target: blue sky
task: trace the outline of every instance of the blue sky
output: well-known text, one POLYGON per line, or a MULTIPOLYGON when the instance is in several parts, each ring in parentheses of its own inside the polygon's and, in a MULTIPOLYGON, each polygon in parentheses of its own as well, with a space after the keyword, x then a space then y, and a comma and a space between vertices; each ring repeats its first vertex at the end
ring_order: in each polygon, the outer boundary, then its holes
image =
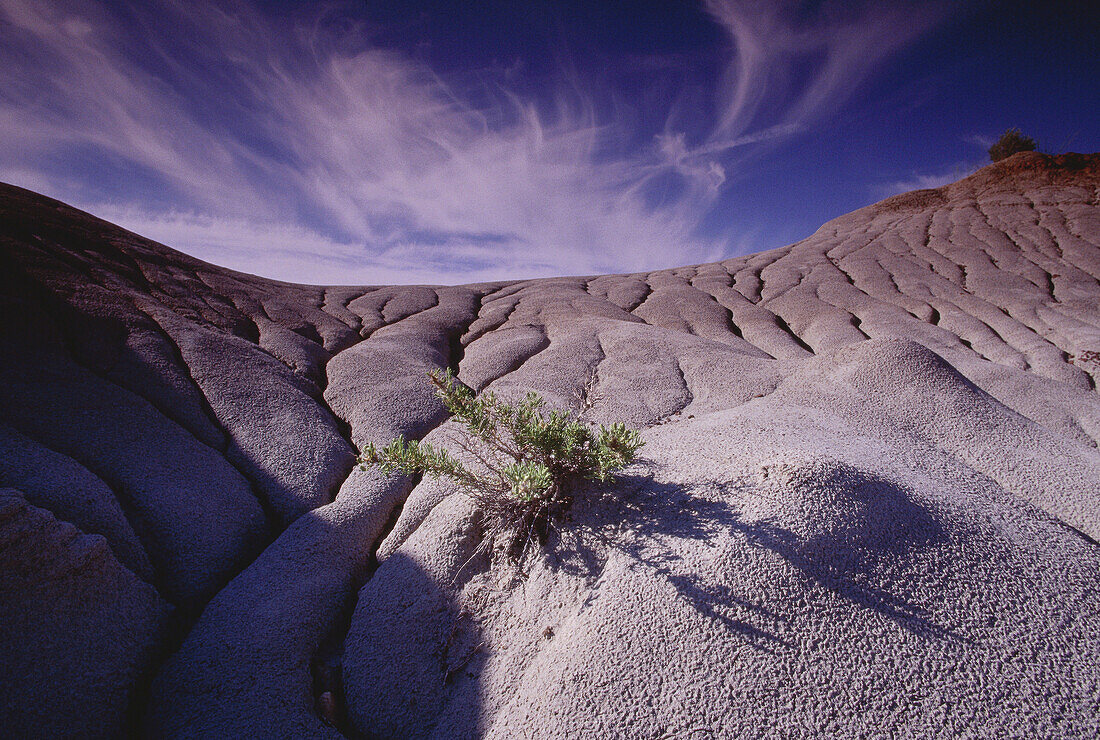
POLYGON ((47 194, 216 264, 284 280, 332 284, 437 283, 646 270, 714 260, 791 243, 832 218, 897 192, 947 183, 985 164, 988 144, 1009 126, 1019 126, 1048 151, 1100 151, 1100 20, 1089 2, 766 2, 762 0, 452 2, 401 0, 312 3, 267 0, 88 2, 77 0, 0 0, 0 179, 47 194))

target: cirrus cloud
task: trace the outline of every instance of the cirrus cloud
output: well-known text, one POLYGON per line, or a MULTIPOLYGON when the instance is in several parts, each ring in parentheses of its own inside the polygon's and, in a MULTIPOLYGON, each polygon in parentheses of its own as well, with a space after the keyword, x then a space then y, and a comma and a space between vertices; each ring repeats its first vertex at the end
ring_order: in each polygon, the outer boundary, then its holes
POLYGON ((700 224, 728 184, 762 147, 777 145, 834 113, 880 62, 936 23, 944 13, 936 6, 887 11, 878 6, 807 20, 767 3, 709 0, 705 7, 731 40, 727 72, 712 91, 716 113, 693 138, 684 133, 684 114, 670 100, 663 127, 641 145, 626 150, 622 143, 638 136, 624 119, 595 112, 612 92, 580 72, 536 102, 509 84, 514 70, 470 69, 441 76, 424 61, 372 43, 370 24, 339 5, 313 14, 276 16, 244 0, 208 3, 174 0, 105 4, 71 0, 0 0, 0 178, 45 191, 136 231, 219 264, 288 280, 331 283, 446 282, 643 270, 722 258, 731 251, 730 235, 701 233, 700 224))

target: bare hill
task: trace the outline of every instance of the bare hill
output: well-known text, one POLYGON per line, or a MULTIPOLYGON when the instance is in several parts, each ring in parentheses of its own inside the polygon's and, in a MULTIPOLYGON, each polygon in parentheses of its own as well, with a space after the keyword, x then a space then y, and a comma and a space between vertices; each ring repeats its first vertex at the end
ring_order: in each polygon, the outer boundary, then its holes
POLYGON ((0 725, 12 736, 289 737, 796 737, 943 736, 1090 737, 1100 733, 1100 451, 1100 156, 1022 153, 946 187, 903 194, 829 222, 801 243, 747 257, 644 274, 562 278, 464 286, 318 287, 284 284, 211 266, 34 193, 0 185, 0 448, 0 725), (400 436, 439 439, 453 426, 423 375, 451 367, 467 385, 505 395, 533 390, 595 422, 623 421, 645 430, 644 457, 619 484, 576 501, 570 521, 520 583, 474 556, 480 533, 472 502, 451 487, 352 470, 356 446, 400 436))

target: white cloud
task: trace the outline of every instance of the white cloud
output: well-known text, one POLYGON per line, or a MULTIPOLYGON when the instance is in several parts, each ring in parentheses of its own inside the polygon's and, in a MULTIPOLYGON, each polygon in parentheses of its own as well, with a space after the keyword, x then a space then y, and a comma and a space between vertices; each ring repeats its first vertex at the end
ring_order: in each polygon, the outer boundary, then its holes
POLYGON ((911 177, 901 180, 886 183, 877 188, 875 195, 880 198, 884 198, 919 189, 935 189, 957 181, 972 174, 988 162, 971 161, 957 163, 948 168, 932 172, 914 173, 911 177))
POLYGON ((695 156, 713 157, 728 150, 783 139, 819 125, 848 101, 861 84, 878 70, 881 64, 945 18, 950 7, 944 2, 913 3, 823 2, 812 12, 796 2, 755 2, 751 0, 705 0, 705 7, 728 34, 733 49, 720 90, 720 117, 708 136, 697 148, 684 154, 685 160, 695 156), (816 13, 812 20, 800 16, 799 11, 816 13))
MULTIPOLYGON (((194 213, 173 212, 153 213, 139 208, 104 205, 95 215, 148 238, 174 247, 191 255, 234 270, 284 279, 319 285, 452 284, 459 282, 483 282, 522 277, 550 277, 564 274, 559 262, 538 260, 538 253, 529 253, 510 244, 503 250, 498 242, 483 243, 476 239, 452 240, 443 252, 434 245, 400 240, 383 248, 363 242, 338 241, 294 224, 215 217, 194 213)), ((582 269, 596 263, 577 262, 580 269, 569 274, 598 274, 598 269, 582 269)))
POLYGON ((363 45, 364 34, 326 30, 335 24, 277 21, 243 0, 214 3, 151 0, 123 8, 124 21, 100 4, 83 0, 0 0, 0 90, 0 166, 18 182, 75 204, 135 231, 219 264, 286 280, 329 283, 438 282, 641 270, 718 259, 729 245, 697 234, 697 226, 741 160, 730 154, 741 148, 790 136, 813 124, 840 105, 879 61, 929 26, 933 15, 870 9, 846 20, 797 30, 771 4, 710 0, 706 7, 729 32, 735 48, 724 85, 721 116, 705 140, 691 143, 670 127, 652 146, 627 155, 608 155, 625 135, 620 121, 598 120, 591 100, 600 91, 584 90, 578 79, 549 116, 504 87, 508 75, 440 77, 423 63, 391 51, 363 45), (90 153, 142 178, 168 184, 176 210, 167 213, 136 184, 132 192, 97 193, 94 173, 68 171, 58 163, 90 153), (810 54, 822 59, 810 78, 796 90, 785 81, 810 54), (648 196, 651 185, 672 174, 680 185, 656 203, 648 196), (470 106, 467 88, 475 84, 487 102, 470 106))
POLYGON ((987 150, 996 142, 997 137, 979 134, 975 134, 964 138, 965 142, 975 145, 983 150, 987 150))
MULTIPOLYGON (((226 78, 219 89, 192 79, 210 107, 238 115, 236 127, 204 119, 193 103, 122 51, 128 41, 111 19, 84 2, 35 3, 30 0, 3 0, 0 6, 36 63, 54 68, 44 107, 41 91, 29 90, 0 104, 0 133, 7 169, 31 171, 42 157, 74 146, 88 146, 162 178, 199 217, 161 217, 135 199, 121 208, 54 182, 54 194, 135 230, 223 264, 281 278, 313 282, 339 279, 341 266, 354 254, 356 280, 403 276, 453 282, 484 276, 636 270, 721 257, 721 245, 694 235, 695 219, 712 197, 705 189, 688 191, 674 201, 652 209, 635 187, 663 165, 650 157, 596 161, 605 138, 616 134, 582 110, 547 121, 532 106, 506 93, 499 94, 491 111, 467 106, 458 92, 421 63, 378 48, 346 53, 332 40, 281 27, 245 3, 205 4, 160 3, 157 11, 182 34, 197 34, 190 43, 226 78), (293 257, 295 243, 312 245, 300 258, 293 257), (247 140, 252 139, 274 143, 268 150, 247 140), (399 253, 411 262, 394 264, 399 253)), ((178 51, 153 36, 152 53, 175 65, 178 51)), ((23 72, 9 65, 4 82, 23 72)))

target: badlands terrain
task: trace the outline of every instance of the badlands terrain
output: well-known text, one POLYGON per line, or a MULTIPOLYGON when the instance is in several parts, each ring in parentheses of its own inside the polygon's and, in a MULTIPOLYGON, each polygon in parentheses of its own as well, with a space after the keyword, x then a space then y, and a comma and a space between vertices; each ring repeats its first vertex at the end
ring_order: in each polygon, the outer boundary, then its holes
POLYGON ((29 191, 0 185, 0 447, 0 726, 8 737, 641 737, 1096 737, 1100 732, 1100 281, 1100 156, 1022 153, 942 188, 899 195, 832 221, 792 246, 716 263, 639 274, 547 279, 461 286, 315 287, 281 283, 214 267, 29 191), (361 471, 353 465, 358 446, 402 436, 446 441, 454 426, 424 378, 432 368, 452 368, 468 386, 508 396, 533 390, 595 423, 622 421, 643 430, 642 458, 618 480, 578 496, 568 517, 521 579, 478 554, 481 523, 472 502, 451 485, 361 471))

